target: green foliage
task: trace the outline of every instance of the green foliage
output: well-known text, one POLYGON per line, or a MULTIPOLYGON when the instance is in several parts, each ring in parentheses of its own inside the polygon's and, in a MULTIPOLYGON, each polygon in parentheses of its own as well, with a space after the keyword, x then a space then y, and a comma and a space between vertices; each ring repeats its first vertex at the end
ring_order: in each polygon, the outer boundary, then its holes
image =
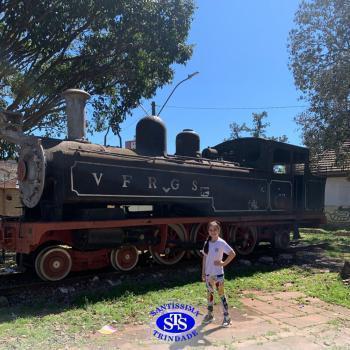
POLYGON ((265 111, 261 113, 254 113, 252 114, 253 120, 253 128, 250 130, 253 137, 259 137, 266 138, 265 130, 269 125, 270 127, 270 123, 263 123, 263 119, 267 118, 267 112, 265 111))
POLYGON ((246 124, 245 123, 241 124, 239 124, 235 122, 234 122, 229 125, 229 126, 231 130, 231 135, 229 139, 236 139, 241 137, 241 133, 244 132, 249 132, 250 130, 246 124))
POLYGON ((15 2, 8 0, 1 0, 0 5, 0 108, 21 112, 23 116, 23 130, 29 132, 35 129, 45 130, 49 134, 64 133, 65 119, 60 93, 69 88, 82 88, 92 95, 90 102, 94 110, 92 120, 89 126, 90 131, 102 131, 112 126, 113 131, 118 131, 118 125, 139 102, 141 98, 151 98, 157 89, 173 79, 172 64, 186 64, 192 53, 192 46, 186 43, 194 9, 193 0, 101 0, 97 1, 87 0, 68 1, 64 0, 36 0, 15 2))
POLYGON ((4 140, 0 139, 0 160, 3 160, 16 159, 17 155, 17 150, 15 145, 11 144, 10 144, 4 140))
POLYGON ((303 99, 309 102, 310 107, 296 118, 297 121, 302 128, 304 143, 315 153, 320 153, 326 149, 334 149, 339 154, 340 147, 345 141, 350 139, 350 14, 350 0, 317 0, 307 1, 303 0, 300 4, 295 16, 295 28, 290 32, 289 41, 290 67, 293 73, 296 86, 301 90, 303 99))
POLYGON ((286 135, 284 135, 277 137, 271 136, 273 137, 266 137, 266 128, 271 125, 268 122, 264 123, 264 120, 268 115, 266 111, 261 112, 263 113, 252 113, 252 127, 247 127, 246 123, 240 124, 234 122, 229 125, 231 130, 231 134, 229 139, 236 139, 242 137, 242 133, 245 133, 252 137, 256 137, 265 138, 276 141, 285 142, 289 141, 286 135))

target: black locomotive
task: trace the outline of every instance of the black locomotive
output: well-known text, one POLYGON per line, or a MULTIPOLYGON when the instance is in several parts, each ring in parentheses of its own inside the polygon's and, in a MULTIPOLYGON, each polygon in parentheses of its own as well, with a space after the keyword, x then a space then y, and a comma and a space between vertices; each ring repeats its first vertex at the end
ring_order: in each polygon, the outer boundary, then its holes
POLYGON ((68 136, 66 140, 47 138, 26 137, 17 132, 2 130, 3 136, 22 144, 18 164, 18 178, 21 197, 24 207, 23 217, 15 224, 3 221, 0 230, 0 247, 17 251, 25 261, 32 261, 39 276, 44 279, 55 280, 65 277, 71 270, 99 266, 96 261, 101 260, 101 266, 110 260, 114 267, 127 270, 136 266, 139 251, 147 248, 158 262, 170 264, 177 262, 184 256, 186 249, 198 250, 206 236, 205 222, 212 218, 223 221, 227 240, 234 244, 238 253, 249 254, 259 241, 266 240, 281 248, 288 245, 290 229, 299 224, 316 225, 323 221, 325 179, 310 174, 308 149, 284 143, 258 138, 243 138, 224 142, 200 152, 200 137, 192 130, 186 129, 176 136, 176 155, 167 155, 166 128, 159 116, 147 116, 139 121, 136 128, 136 149, 109 147, 91 143, 85 140, 85 104, 88 94, 79 90, 71 89, 64 93, 67 105, 68 136))
POLYGON ((166 127, 158 116, 148 116, 139 121, 136 130, 136 150, 112 147, 106 147, 81 140, 68 140, 42 139, 35 143, 22 147, 19 163, 19 176, 21 192, 25 209, 25 220, 47 220, 109 219, 132 216, 128 206, 145 205, 152 207, 143 215, 164 216, 220 216, 263 213, 288 213, 298 211, 322 211, 324 194, 324 180, 310 174, 308 162, 308 149, 260 138, 245 138, 224 142, 212 148, 204 149, 201 155, 199 136, 194 131, 186 129, 176 136, 176 155, 168 155, 166 144, 166 127))

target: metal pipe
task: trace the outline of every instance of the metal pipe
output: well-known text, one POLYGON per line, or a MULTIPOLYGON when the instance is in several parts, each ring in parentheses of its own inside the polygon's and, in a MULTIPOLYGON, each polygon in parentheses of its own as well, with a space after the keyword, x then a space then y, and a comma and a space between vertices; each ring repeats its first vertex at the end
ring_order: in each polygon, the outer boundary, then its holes
POLYGON ((86 126, 85 115, 85 111, 86 101, 90 98, 90 94, 82 90, 78 89, 69 89, 61 93, 66 102, 67 124, 68 140, 81 140, 85 139, 85 132, 86 126))

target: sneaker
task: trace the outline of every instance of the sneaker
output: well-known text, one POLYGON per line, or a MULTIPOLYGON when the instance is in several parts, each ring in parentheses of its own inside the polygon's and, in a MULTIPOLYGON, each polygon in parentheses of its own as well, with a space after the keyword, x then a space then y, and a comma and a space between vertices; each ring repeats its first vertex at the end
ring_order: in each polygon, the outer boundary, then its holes
POLYGON ((203 319, 202 323, 205 324, 207 324, 214 320, 214 318, 213 314, 209 313, 203 318, 203 319))
POLYGON ((231 318, 228 316, 224 316, 224 318, 222 324, 223 327, 228 327, 231 323, 231 318))

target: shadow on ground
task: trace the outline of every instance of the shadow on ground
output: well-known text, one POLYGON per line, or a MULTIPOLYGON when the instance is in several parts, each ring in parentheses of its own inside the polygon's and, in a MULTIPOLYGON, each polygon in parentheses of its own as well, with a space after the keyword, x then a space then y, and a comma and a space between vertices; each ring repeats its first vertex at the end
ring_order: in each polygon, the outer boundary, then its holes
MULTIPOLYGON (((201 261, 188 260, 181 263, 177 268, 148 274, 147 270, 131 276, 126 275, 118 277, 121 281, 118 286, 109 286, 104 283, 94 283, 83 289, 76 288, 75 292, 56 298, 57 294, 52 293, 42 296, 38 290, 20 305, 16 305, 16 300, 11 300, 11 306, 6 308, 0 308, 0 322, 10 322, 19 317, 23 318, 31 316, 37 316, 41 317, 50 314, 60 313, 73 308, 85 308, 87 299, 90 304, 102 301, 111 301, 129 294, 137 296, 150 292, 160 291, 199 282, 201 278, 201 261)), ((327 257, 323 250, 329 248, 330 243, 322 243, 304 248, 296 243, 285 255, 291 255, 284 260, 279 258, 283 252, 276 250, 267 245, 259 247, 249 258, 250 266, 242 265, 242 259, 233 262, 225 271, 225 278, 229 280, 253 276, 257 274, 269 272, 292 266, 300 266, 306 269, 323 268, 327 267, 331 271, 339 271, 342 265, 341 261, 327 257), (262 256, 268 256, 273 258, 273 263, 269 264, 260 263, 262 256)), ((348 252, 350 247, 341 245, 342 250, 348 252)))

